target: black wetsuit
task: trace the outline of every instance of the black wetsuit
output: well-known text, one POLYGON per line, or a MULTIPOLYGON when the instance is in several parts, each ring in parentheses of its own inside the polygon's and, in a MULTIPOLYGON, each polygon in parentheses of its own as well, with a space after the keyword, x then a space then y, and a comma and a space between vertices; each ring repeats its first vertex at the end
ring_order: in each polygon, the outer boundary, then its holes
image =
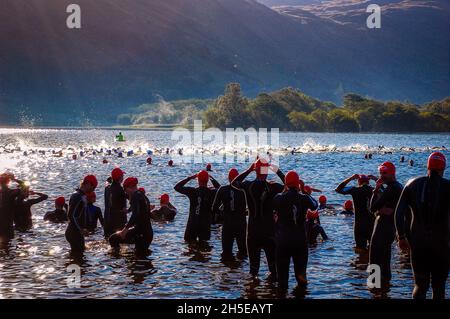
POLYGON ((111 246, 116 248, 120 246, 121 243, 131 244, 135 243, 135 248, 137 252, 143 252, 147 251, 153 239, 153 231, 150 218, 150 203, 146 195, 139 191, 135 191, 131 197, 130 204, 131 215, 129 221, 124 227, 128 229, 128 232, 123 240, 117 233, 112 235, 109 239, 111 246))
POLYGON ((394 213, 387 215, 383 215, 378 211, 384 207, 395 210, 402 191, 402 186, 399 182, 395 181, 394 182, 388 183, 386 188, 381 189, 379 194, 373 194, 370 205, 370 209, 372 213, 376 214, 375 224, 370 244, 369 260, 369 264, 374 264, 380 266, 381 272, 382 280, 387 281, 391 280, 391 254, 392 244, 395 238, 395 232, 394 213))
MULTIPOLYGON (((266 181, 261 181, 256 179, 253 181, 243 181, 251 172, 247 171, 240 175, 233 181, 232 185, 238 189, 245 191, 249 212, 247 232, 247 244, 250 266, 250 273, 254 276, 258 275, 260 266, 261 250, 264 250, 266 257, 269 270, 272 275, 276 276, 275 238, 273 207, 273 198, 284 190, 284 185, 278 183, 266 181)), ((284 174, 279 170, 277 174, 280 179, 284 182, 284 174)))
POLYGON ((177 209, 171 208, 167 206, 163 206, 158 209, 153 210, 151 213, 151 218, 157 221, 172 221, 174 220, 177 213, 177 209))
POLYGON ((370 211, 370 202, 372 195, 373 191, 373 187, 367 185, 363 185, 359 187, 345 187, 337 193, 344 195, 351 195, 353 200, 355 213, 354 230, 354 236, 357 248, 366 249, 370 242, 373 231, 375 217, 370 211))
POLYGON ((47 221, 54 223, 63 223, 67 221, 68 221, 67 212, 65 209, 56 209, 53 211, 45 213, 44 220, 47 221))
POLYGON ((104 229, 105 237, 108 237, 112 234, 118 231, 122 230, 127 222, 127 213, 124 211, 127 207, 127 196, 121 184, 114 181, 105 188, 105 200, 104 223, 104 229))
POLYGON ((192 179, 186 178, 178 183, 174 188, 174 190, 189 197, 190 204, 189 215, 184 237, 185 241, 193 241, 197 240, 204 241, 209 240, 211 235, 212 211, 212 207, 215 195, 220 185, 214 179, 213 183, 215 188, 202 187, 202 186, 196 188, 184 186, 192 179))
POLYGON ((101 209, 98 207, 92 204, 88 204, 87 206, 85 223, 84 228, 85 228, 90 231, 92 231, 96 230, 99 221, 102 226, 104 225, 104 221, 101 209))
POLYGON ((293 260, 296 279, 302 278, 306 280, 306 273, 308 258, 308 248, 306 231, 305 226, 306 214, 309 209, 313 210, 317 209, 318 204, 311 196, 300 194, 294 188, 274 196, 273 207, 278 217, 275 227, 276 254, 278 287, 282 289, 288 289, 290 261, 293 260))
POLYGON ((328 240, 328 237, 325 231, 321 225, 319 216, 315 219, 307 220, 306 223, 306 228, 307 240, 308 244, 312 245, 317 243, 317 238, 320 234, 323 240, 328 240))
POLYGON ((4 189, 0 189, 0 243, 5 242, 13 238, 14 238, 14 220, 15 202, 17 198, 20 194, 20 189, 10 189, 6 188, 4 189))
POLYGON ((246 220, 247 210, 245 194, 243 191, 235 189, 231 185, 227 185, 221 187, 218 191, 214 200, 213 208, 213 212, 216 216, 221 206, 222 206, 223 225, 222 228, 222 258, 226 260, 233 258, 233 244, 236 239, 239 257, 241 258, 247 255, 246 237, 247 227, 247 222, 246 220))
POLYGON ((431 177, 420 177, 408 182, 404 189, 396 211, 396 226, 399 237, 407 237, 411 250, 411 262, 414 274, 416 286, 414 292, 414 298, 424 299, 431 283, 433 292, 433 298, 445 299, 445 288, 449 270, 449 236, 450 192, 450 181, 432 172, 431 177))
POLYGON ((65 234, 65 236, 71 247, 72 252, 78 253, 84 251, 85 247, 85 241, 83 233, 82 234, 83 225, 85 225, 86 216, 87 202, 86 196, 84 192, 78 189, 71 197, 69 201, 69 207, 68 216, 69 222, 65 234))
POLYGON ((15 206, 14 219, 15 228, 19 231, 23 232, 28 230, 32 228, 32 215, 31 208, 32 206, 48 199, 48 195, 42 194, 36 198, 30 199, 26 199, 19 195, 16 200, 14 206, 15 206))

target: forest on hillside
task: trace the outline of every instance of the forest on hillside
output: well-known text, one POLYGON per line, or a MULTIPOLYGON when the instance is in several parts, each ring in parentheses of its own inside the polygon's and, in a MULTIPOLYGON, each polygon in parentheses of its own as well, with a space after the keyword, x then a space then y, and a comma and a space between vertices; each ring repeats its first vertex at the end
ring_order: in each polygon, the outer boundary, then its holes
POLYGON ((187 125, 196 119, 203 119, 206 127, 215 127, 223 129, 240 127, 245 128, 278 128, 283 131, 334 132, 450 132, 450 97, 440 101, 435 101, 421 105, 415 105, 407 102, 393 101, 384 102, 372 99, 353 93, 349 93, 344 96, 342 105, 338 106, 330 102, 321 101, 306 95, 296 88, 286 88, 270 93, 261 93, 254 98, 245 97, 238 83, 230 83, 226 87, 223 95, 214 100, 189 100, 170 102, 162 101, 158 103, 142 105, 129 114, 119 115, 118 122, 123 125, 141 126, 145 125, 172 124, 187 125))

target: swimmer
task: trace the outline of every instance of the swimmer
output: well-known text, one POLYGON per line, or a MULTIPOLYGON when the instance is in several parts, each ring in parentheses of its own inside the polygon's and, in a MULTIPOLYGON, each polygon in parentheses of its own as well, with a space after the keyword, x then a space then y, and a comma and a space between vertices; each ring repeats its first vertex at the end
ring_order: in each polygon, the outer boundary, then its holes
POLYGON ((44 221, 48 221, 54 223, 63 223, 68 221, 67 213, 68 209, 68 206, 64 197, 59 197, 55 199, 55 210, 50 212, 47 212, 44 217, 44 221))

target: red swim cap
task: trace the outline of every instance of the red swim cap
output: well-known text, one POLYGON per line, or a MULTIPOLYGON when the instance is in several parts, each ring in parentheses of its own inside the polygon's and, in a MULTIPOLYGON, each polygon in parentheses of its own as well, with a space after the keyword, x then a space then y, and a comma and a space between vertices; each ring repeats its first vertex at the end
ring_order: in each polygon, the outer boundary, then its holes
POLYGON ((159 199, 160 199, 160 203, 164 204, 168 204, 170 202, 170 198, 168 194, 162 194, 159 199))
POLYGON ((326 204, 327 202, 327 197, 324 195, 323 195, 319 197, 319 203, 322 204, 326 204))
POLYGON ((96 200, 96 193, 94 192, 90 192, 86 194, 86 199, 89 201, 87 202, 91 202, 94 203, 96 200))
POLYGON ((116 168, 112 170, 111 176, 114 181, 117 181, 124 177, 124 173, 120 168, 116 168))
POLYGON ((145 188, 141 187, 140 189, 139 187, 139 191, 143 193, 144 194, 146 194, 146 192, 145 188))
POLYGON ((212 166, 209 162, 206 166, 206 170, 209 171, 212 169, 212 166))
POLYGON ((197 174, 197 177, 199 184, 207 184, 209 179, 209 175, 207 171, 203 170, 197 174))
POLYGON ((128 178, 124 181, 123 186, 124 189, 128 188, 135 187, 138 185, 138 179, 134 177, 130 177, 128 178))
POLYGON ((97 178, 93 175, 89 175, 84 178, 83 183, 88 183, 95 188, 97 188, 98 184, 97 178))
POLYGON ((304 190, 306 194, 310 195, 312 194, 312 190, 311 187, 306 185, 305 187, 304 185, 304 190))
POLYGON ((352 211, 353 209, 353 202, 351 200, 347 200, 344 204, 344 209, 348 211, 352 211))
POLYGON ((239 174, 238 170, 236 168, 232 168, 232 170, 231 168, 228 174, 228 178, 229 182, 232 182, 239 174))
POLYGON ((369 182, 369 179, 367 175, 359 175, 358 179, 358 183, 361 184, 369 182))
POLYGON ((289 171, 285 176, 285 185, 289 188, 298 188, 300 184, 300 179, 298 174, 294 171, 289 171))
POLYGON ((151 165, 152 163, 152 158, 150 157, 148 157, 146 161, 148 165, 151 165))
POLYGON ((55 205, 58 206, 64 206, 66 202, 64 197, 59 197, 55 199, 55 205))
POLYGON ((383 175, 384 174, 395 175, 396 173, 396 168, 394 164, 390 162, 384 162, 383 164, 379 166, 379 173, 383 175))
POLYGON ((429 157, 427 166, 429 170, 431 170, 442 171, 446 169, 446 159, 445 155, 439 152, 433 152, 429 157))
POLYGON ((257 175, 268 175, 268 167, 270 166, 268 162, 266 160, 262 159, 259 159, 255 162, 254 167, 257 175))

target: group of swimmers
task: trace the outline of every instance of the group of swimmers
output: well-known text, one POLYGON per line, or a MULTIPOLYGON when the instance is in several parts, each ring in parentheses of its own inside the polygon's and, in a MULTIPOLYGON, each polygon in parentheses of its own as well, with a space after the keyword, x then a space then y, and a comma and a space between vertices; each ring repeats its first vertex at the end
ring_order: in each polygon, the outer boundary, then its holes
MULTIPOLYGON (((285 174, 275 165, 259 157, 248 169, 241 173, 234 167, 228 172, 228 185, 222 185, 210 174, 211 166, 178 182, 174 187, 175 191, 188 197, 190 205, 184 239, 188 242, 201 242, 210 240, 212 224, 222 224, 222 261, 249 258, 250 273, 254 278, 259 276, 261 251, 264 251, 269 271, 269 280, 277 281, 280 292, 286 292, 288 287, 290 264, 293 260, 295 277, 299 288, 304 288, 307 284, 308 245, 316 241, 319 234, 325 241, 328 237, 320 223, 320 212, 329 208, 326 197, 322 195, 317 202, 311 193, 321 191, 304 184, 296 171, 290 171, 285 174), (279 178, 278 182, 268 180, 269 170, 279 178), (237 255, 233 254, 234 241, 237 245, 237 255), (187 186, 196 179, 197 185, 187 186), (256 173, 256 178, 249 178, 252 173, 256 173)), ((431 282, 434 298, 445 298, 445 287, 449 269, 449 237, 450 181, 442 177, 446 166, 446 158, 441 152, 433 152, 428 159, 428 175, 410 180, 404 188, 396 179, 396 167, 392 162, 386 162, 379 166, 379 176, 356 174, 343 181, 336 189, 336 193, 352 196, 352 200, 346 201, 342 215, 355 215, 354 226, 354 236, 357 251, 369 251, 369 264, 380 266, 382 284, 388 287, 391 276, 391 247, 396 238, 402 252, 409 252, 415 281, 413 298, 425 298, 431 282), (353 181, 357 181, 357 186, 348 186, 353 181), (375 186, 370 185, 371 180, 375 182, 375 186)), ((64 198, 60 197, 55 200, 55 210, 46 214, 44 219, 53 222, 68 222, 65 236, 71 247, 72 252, 82 253, 85 249, 85 236, 97 227, 99 221, 103 227, 104 234, 112 248, 117 249, 122 244, 134 244, 137 253, 147 254, 153 239, 152 220, 173 221, 178 210, 172 205, 168 193, 160 196, 160 209, 151 205, 144 189, 140 188, 138 179, 134 177, 125 178, 124 173, 120 168, 114 168, 105 189, 105 209, 103 213, 95 205, 98 182, 94 175, 86 176, 67 204, 64 198)), ((14 237, 14 227, 20 231, 32 228, 31 206, 47 199, 46 195, 31 191, 28 184, 16 179, 11 173, 0 174, 0 241, 6 242, 14 237), (13 181, 20 186, 14 189, 9 186, 13 181)))

